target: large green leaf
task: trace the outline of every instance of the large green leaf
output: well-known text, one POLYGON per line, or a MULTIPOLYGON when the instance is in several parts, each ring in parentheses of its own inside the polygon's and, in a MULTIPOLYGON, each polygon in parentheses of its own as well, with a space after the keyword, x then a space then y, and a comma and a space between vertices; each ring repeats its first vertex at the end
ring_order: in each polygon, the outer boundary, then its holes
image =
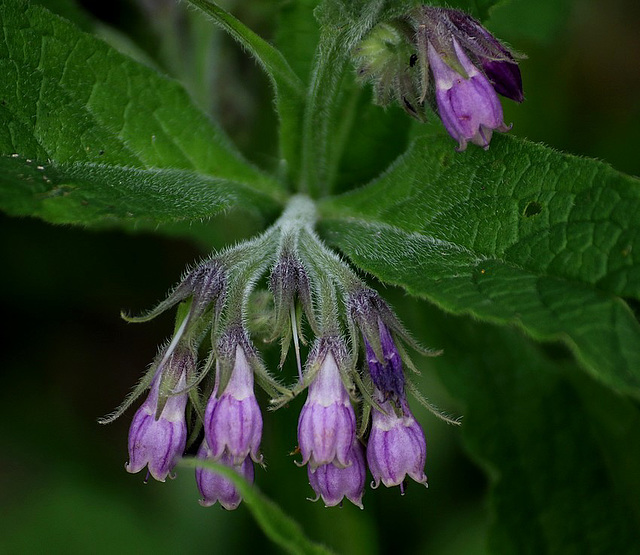
POLYGON ((488 544, 490 554, 632 555, 640 544, 640 481, 637 471, 637 462, 640 455, 640 412, 633 402, 617 395, 579 371, 573 364, 555 362, 514 331, 474 323, 468 319, 445 317, 435 309, 423 311, 424 326, 432 343, 444 348, 444 355, 431 362, 449 391, 465 405, 462 432, 465 444, 472 457, 487 471, 493 485, 490 495, 491 521, 488 544))
POLYGON ((280 184, 249 165, 205 115, 195 108, 182 87, 145 66, 135 62, 41 7, 18 1, 0 2, 0 24, 4 33, 0 48, 0 140, 0 208, 14 215, 38 215, 55 222, 92 224, 96 215, 116 221, 141 218, 159 221, 203 218, 240 203, 272 210, 284 196, 280 184))
POLYGON ((498 323, 514 323, 538 339, 564 339, 573 350, 582 364, 596 376, 617 389, 638 393, 640 383, 640 326, 623 298, 640 299, 640 267, 636 254, 640 248, 640 181, 619 173, 599 162, 563 155, 544 147, 507 136, 497 136, 488 152, 473 148, 462 154, 456 153, 449 137, 418 137, 410 149, 380 179, 360 189, 324 203, 322 230, 329 241, 347 254, 354 263, 388 283, 400 285, 413 294, 426 297, 447 310, 498 323))

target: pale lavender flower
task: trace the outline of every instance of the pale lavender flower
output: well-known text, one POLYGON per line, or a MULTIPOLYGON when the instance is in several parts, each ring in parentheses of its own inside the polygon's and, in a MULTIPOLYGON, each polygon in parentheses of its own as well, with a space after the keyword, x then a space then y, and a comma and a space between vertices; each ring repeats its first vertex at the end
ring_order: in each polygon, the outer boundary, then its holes
POLYGON ((320 497, 328 508, 342 503, 344 496, 354 504, 362 509, 362 497, 364 493, 366 470, 362 447, 358 441, 354 440, 350 450, 347 462, 348 466, 342 467, 331 463, 318 466, 314 471, 309 465, 308 470, 309 483, 317 494, 316 502, 320 497))
POLYGON ((205 434, 213 459, 219 459, 225 452, 229 454, 234 465, 240 465, 249 455, 256 462, 261 462, 262 458, 259 453, 263 422, 259 407, 255 396, 253 371, 248 361, 243 347, 237 343, 235 350, 235 359, 229 381, 218 399, 217 394, 217 385, 211 396, 206 408, 204 422, 205 434))
POLYGON ((486 76, 473 64, 455 39, 453 39, 454 52, 461 66, 467 74, 466 78, 446 63, 430 42, 428 46, 428 59, 434 77, 436 98, 439 114, 449 134, 459 142, 458 151, 466 150, 467 141, 470 141, 487 149, 494 130, 508 131, 509 127, 504 124, 502 108, 496 92, 486 76))
MULTIPOLYGON (((202 506, 207 507, 211 506, 218 502, 227 510, 233 510, 238 507, 242 499, 240 494, 232 482, 218 473, 202 468, 197 468, 195 473, 197 486, 202 496, 199 502, 202 506)), ((205 460, 213 460, 228 467, 233 469, 248 482, 253 483, 254 477, 254 469, 252 460, 248 456, 238 465, 234 464, 232 458, 228 453, 224 453, 220 458, 215 459, 205 440, 203 440, 198 452, 197 457, 205 460)))
POLYGON ((384 412, 374 408, 372 412, 372 426, 367 445, 367 462, 374 480, 371 487, 378 487, 381 481, 387 487, 399 485, 404 492, 403 483, 407 475, 419 483, 427 485, 427 478, 424 472, 424 468, 426 460, 426 441, 421 427, 412 414, 405 399, 401 404, 401 414, 397 415, 390 401, 384 401, 379 404, 384 412))
POLYGON ((195 359, 191 353, 177 350, 170 358, 166 369, 155 376, 148 397, 135 414, 129 430, 129 461, 125 467, 128 472, 137 473, 147 465, 149 473, 158 481, 164 481, 175 464, 184 451, 187 435, 187 426, 185 418, 185 410, 188 394, 184 391, 188 376, 195 365, 195 359), (178 394, 168 393, 168 397, 161 398, 160 389, 165 373, 169 373, 168 379, 173 382, 173 391, 178 394))
POLYGON ((339 467, 347 466, 351 447, 355 439, 356 418, 347 391, 342 381, 337 363, 333 352, 326 341, 320 343, 319 351, 327 350, 316 374, 308 389, 308 396, 300 415, 298 427, 298 440, 302 458, 301 465, 309 463, 311 471, 321 465, 332 463, 339 467))

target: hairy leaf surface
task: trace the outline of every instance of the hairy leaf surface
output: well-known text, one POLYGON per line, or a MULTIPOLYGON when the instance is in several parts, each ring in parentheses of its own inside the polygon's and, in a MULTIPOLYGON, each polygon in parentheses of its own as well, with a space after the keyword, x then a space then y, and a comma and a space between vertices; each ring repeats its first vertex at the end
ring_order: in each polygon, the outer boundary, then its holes
POLYGON ((328 240, 342 250, 354 263, 386 282, 402 286, 410 293, 425 297, 447 310, 498 323, 514 323, 538 339, 562 339, 572 348, 580 362, 592 373, 617 389, 638 392, 640 381, 640 326, 624 298, 640 299, 640 265, 637 254, 640 248, 640 181, 617 172, 599 162, 563 155, 545 147, 510 137, 495 137, 489 152, 473 148, 462 154, 455 153, 449 138, 418 137, 411 148, 381 178, 364 187, 325 203, 323 229, 328 240))
POLYGON ((281 185, 243 160, 219 129, 193 105, 185 91, 179 84, 124 56, 107 45, 40 7, 18 2, 0 2, 0 23, 3 33, 0 43, 0 151, 0 207, 11 214, 47 216, 56 213, 49 221, 91 225, 97 213, 116 222, 121 219, 140 218, 161 221, 204 218, 231 207, 238 202, 272 211, 282 197, 281 185), (55 198, 55 210, 51 210, 51 198, 55 198))

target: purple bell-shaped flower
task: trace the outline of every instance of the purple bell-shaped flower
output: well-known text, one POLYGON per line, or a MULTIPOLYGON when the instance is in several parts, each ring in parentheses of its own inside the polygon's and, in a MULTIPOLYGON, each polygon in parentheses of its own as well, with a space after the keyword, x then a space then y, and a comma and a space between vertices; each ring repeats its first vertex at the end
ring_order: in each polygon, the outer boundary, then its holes
POLYGON ((190 351, 177 348, 171 356, 164 370, 160 370, 153 379, 149 395, 135 415, 130 426, 128 447, 129 453, 129 461, 125 467, 128 472, 137 473, 148 465, 148 471, 155 480, 164 481, 184 451, 187 437, 187 426, 185 418, 185 410, 188 394, 184 390, 189 376, 195 367, 195 359, 190 351), (172 389, 163 395, 162 386, 172 389))
POLYGON ((320 340, 318 350, 319 355, 311 355, 311 359, 324 355, 316 374, 308 388, 308 396, 300 414, 298 428, 298 442, 302 457, 301 465, 309 463, 310 471, 314 471, 318 466, 332 463, 338 467, 348 466, 350 454, 355 438, 356 418, 347 391, 343 383, 337 363, 335 353, 329 346, 330 340, 320 340))

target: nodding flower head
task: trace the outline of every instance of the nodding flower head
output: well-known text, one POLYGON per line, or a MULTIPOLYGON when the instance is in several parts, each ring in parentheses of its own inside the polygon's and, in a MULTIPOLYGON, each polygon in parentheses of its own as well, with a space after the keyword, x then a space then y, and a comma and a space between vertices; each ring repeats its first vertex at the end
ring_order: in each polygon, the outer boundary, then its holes
MULTIPOLYGON (((238 507, 242 499, 240 494, 232 482, 218 473, 200 467, 196 469, 196 480, 197 486, 202 496, 200 504, 205 507, 213 506, 218 501, 226 510, 233 510, 238 507)), ((229 453, 225 453, 216 460, 204 439, 198 451, 198 458, 206 460, 215 460, 219 463, 233 469, 246 480, 251 483, 254 481, 254 468, 253 463, 250 457, 246 457, 243 461, 235 465, 229 453)))
POLYGON ((252 347, 241 331, 237 334, 230 334, 223 339, 219 348, 220 356, 216 364, 216 384, 207 405, 204 418, 205 436, 213 459, 217 460, 226 453, 234 465, 240 465, 249 455, 255 462, 261 462, 262 458, 259 452, 263 424, 261 414, 254 391, 254 377, 249 358, 255 356, 252 347), (225 385, 224 367, 230 367, 231 371, 225 385))
POLYGON ((421 427, 412 414, 405 399, 403 399, 399 410, 388 401, 383 401, 381 393, 377 391, 381 409, 373 408, 371 432, 368 439, 367 448, 367 461, 374 480, 373 487, 377 487, 381 481, 387 487, 399 485, 404 493, 404 481, 407 475, 419 483, 427 485, 427 478, 424 472, 424 468, 426 460, 426 441, 421 427))
POLYGON ((459 142, 458 151, 464 151, 468 141, 487 149, 494 129, 503 132, 511 129, 504 124, 502 108, 497 93, 519 102, 523 100, 522 79, 513 53, 501 43, 475 19, 458 10, 427 6, 423 6, 414 11, 414 19, 416 26, 417 45, 424 83, 423 98, 428 94, 427 86, 430 82, 430 71, 433 77, 435 96, 439 115, 449 134, 459 142))
POLYGON ((349 466, 350 454, 355 437, 356 425, 355 413, 350 401, 348 393, 342 380, 339 364, 344 364, 347 354, 346 345, 336 337, 324 337, 317 342, 309 358, 307 371, 313 375, 308 388, 308 396, 300 414, 298 426, 298 441, 302 458, 301 465, 308 463, 312 472, 320 465, 334 464, 337 468, 349 466))
POLYGON ((459 142, 458 151, 464 150, 469 141, 488 149, 493 131, 507 131, 498 94, 520 103, 524 98, 521 73, 516 59, 522 57, 505 46, 476 20, 460 10, 428 6, 419 6, 408 13, 391 21, 379 23, 362 41, 353 53, 360 77, 373 82, 374 101, 385 106, 395 97, 405 111, 420 121, 426 121, 425 105, 437 108, 437 112, 449 134, 459 142))
POLYGON ((493 130, 508 131, 509 127, 504 124, 502 107, 495 91, 484 74, 472 64, 456 40, 453 39, 454 54, 459 64, 467 75, 465 76, 449 66, 430 42, 428 46, 428 57, 435 83, 435 93, 439 114, 449 134, 459 142, 458 151, 465 150, 468 141, 488 149, 493 130))
POLYGON ((422 42, 423 48, 425 40, 434 44, 437 49, 446 49, 447 44, 454 40, 460 45, 461 49, 468 54, 476 66, 484 72, 498 94, 521 103, 524 99, 521 74, 515 58, 523 56, 513 52, 503 44, 474 18, 459 10, 428 6, 424 6, 418 10, 418 35, 423 34, 422 42))
POLYGON ((261 445, 263 420, 253 387, 256 380, 271 398, 271 409, 280 408, 306 389, 308 394, 299 416, 297 432, 301 466, 306 465, 310 485, 327 507, 341 504, 345 498, 361 508, 368 462, 375 484, 402 485, 407 476, 425 485, 426 444, 422 430, 409 409, 406 393, 416 389, 405 377, 403 365, 415 370, 404 348, 407 344, 426 354, 430 354, 413 340, 385 301, 320 241, 312 229, 316 216, 307 197, 294 199, 278 222, 260 237, 224 251, 190 271, 164 302, 145 317, 131 320, 144 321, 178 303, 175 333, 133 392, 115 412, 99 421, 107 423, 120 416, 142 393, 151 390, 134 417, 130 428, 128 472, 136 473, 148 466, 149 475, 164 482, 186 449, 189 423, 191 440, 202 437, 196 457, 202 461, 194 474, 204 507, 219 503, 229 511, 240 505, 242 486, 224 467, 253 483, 255 462, 262 465, 261 445), (284 347, 288 332, 295 343, 299 381, 288 387, 269 373, 250 339, 252 321, 272 322, 284 347), (270 284, 276 307, 275 317, 268 298, 258 319, 251 319, 254 298, 264 299, 268 292, 255 296, 253 289, 271 268, 270 284), (299 345, 307 344, 302 332, 303 314, 315 336, 303 373, 299 345), (209 349, 205 364, 197 365, 197 353, 209 349), (292 326, 278 326, 288 317, 292 326))
POLYGON ((344 496, 358 507, 363 508, 362 499, 364 492, 366 470, 362 447, 356 439, 350 449, 346 466, 338 466, 334 463, 323 464, 315 469, 308 467, 308 476, 310 484, 317 495, 316 501, 321 497, 328 508, 342 503, 344 496))
POLYGON ((188 380, 195 370, 196 363, 194 354, 190 350, 179 346, 174 351, 163 368, 159 368, 152 382, 150 392, 147 398, 135 414, 129 430, 129 461, 126 466, 126 470, 131 473, 137 473, 148 465, 148 471, 156 480, 164 481, 184 451, 187 435, 187 426, 185 418, 185 410, 188 394, 184 391, 188 380))

